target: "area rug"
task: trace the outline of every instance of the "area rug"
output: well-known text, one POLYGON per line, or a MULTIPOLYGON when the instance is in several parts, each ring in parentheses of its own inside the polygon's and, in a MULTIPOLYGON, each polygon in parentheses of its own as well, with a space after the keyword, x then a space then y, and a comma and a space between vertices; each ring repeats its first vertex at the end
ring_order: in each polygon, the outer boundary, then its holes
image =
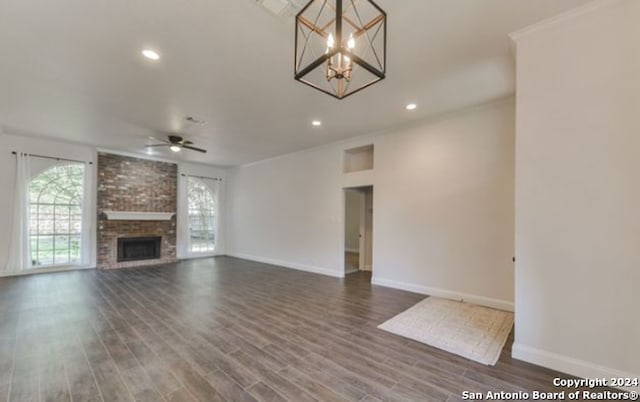
POLYGON ((495 365, 499 358, 502 349, 513 325, 513 313, 461 302, 431 297, 428 297, 410 308, 378 326, 381 329, 461 356, 486 365, 495 365))

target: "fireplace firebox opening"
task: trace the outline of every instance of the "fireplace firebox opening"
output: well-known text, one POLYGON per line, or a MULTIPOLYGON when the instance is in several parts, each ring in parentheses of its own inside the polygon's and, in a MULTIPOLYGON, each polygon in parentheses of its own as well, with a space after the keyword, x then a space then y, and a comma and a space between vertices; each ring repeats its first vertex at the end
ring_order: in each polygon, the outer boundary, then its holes
POLYGON ((117 239, 118 246, 117 261, 120 262, 134 261, 154 259, 159 259, 161 256, 161 237, 122 237, 117 239))

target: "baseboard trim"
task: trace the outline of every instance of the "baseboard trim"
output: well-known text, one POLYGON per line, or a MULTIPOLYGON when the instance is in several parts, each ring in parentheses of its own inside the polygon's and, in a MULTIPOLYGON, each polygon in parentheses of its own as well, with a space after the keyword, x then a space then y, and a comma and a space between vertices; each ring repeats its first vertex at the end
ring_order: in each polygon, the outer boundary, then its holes
MULTIPOLYGON (((516 359, 582 378, 639 378, 640 374, 633 374, 606 367, 593 363, 543 350, 516 343, 512 344, 512 357, 516 359)), ((638 391, 637 387, 615 387, 625 391, 638 391)))
POLYGON ((60 266, 62 267, 44 268, 30 268, 26 270, 17 272, 0 273, 0 277, 12 277, 30 275, 52 273, 88 270, 93 269, 97 269, 96 266, 60 266))
POLYGON ((251 255, 243 253, 233 252, 227 252, 226 255, 232 257, 268 264, 279 266, 286 268, 319 274, 339 278, 344 278, 345 275, 344 270, 336 271, 320 267, 301 264, 291 262, 268 258, 251 255))
POLYGON ((372 284, 387 287, 404 290, 416 293, 437 297, 467 302, 492 308, 514 312, 514 303, 508 301, 469 294, 447 290, 429 287, 377 277, 373 274, 372 280, 372 284))

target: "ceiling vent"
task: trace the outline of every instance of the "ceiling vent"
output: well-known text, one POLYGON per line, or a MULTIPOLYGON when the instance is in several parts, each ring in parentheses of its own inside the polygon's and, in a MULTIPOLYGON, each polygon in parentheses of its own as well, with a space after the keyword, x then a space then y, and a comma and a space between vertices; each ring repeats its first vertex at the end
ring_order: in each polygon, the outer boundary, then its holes
POLYGON ((302 7, 302 5, 298 3, 304 0, 295 1, 297 0, 255 0, 255 2, 263 7, 271 13, 278 16, 289 17, 295 15, 302 7))

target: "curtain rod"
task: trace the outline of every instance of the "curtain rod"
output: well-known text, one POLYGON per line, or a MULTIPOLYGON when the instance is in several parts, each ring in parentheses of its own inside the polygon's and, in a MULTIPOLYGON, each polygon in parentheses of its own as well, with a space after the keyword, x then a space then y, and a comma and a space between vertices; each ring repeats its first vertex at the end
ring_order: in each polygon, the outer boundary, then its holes
MULTIPOLYGON (((83 161, 71 159, 56 157, 47 156, 43 155, 32 154, 26 153, 26 155, 33 157, 48 159, 50 159, 60 161, 64 161, 80 163, 87 163, 91 165, 94 163, 91 161, 85 162, 87 161, 83 161)), ((13 156, 14 155, 18 155, 16 151, 12 151, 13 156)))
POLYGON ((183 173, 181 173, 181 176, 185 176, 197 178, 204 179, 214 180, 218 181, 222 181, 222 178, 209 177, 203 176, 191 175, 183 173))

